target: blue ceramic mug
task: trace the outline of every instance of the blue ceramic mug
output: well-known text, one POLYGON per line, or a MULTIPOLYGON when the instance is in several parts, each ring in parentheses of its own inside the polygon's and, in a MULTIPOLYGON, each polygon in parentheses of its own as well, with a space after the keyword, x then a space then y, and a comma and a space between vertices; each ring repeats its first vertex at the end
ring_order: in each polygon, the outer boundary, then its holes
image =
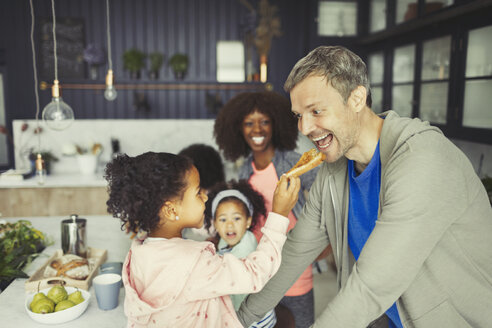
POLYGON ((121 262, 109 262, 102 264, 100 267, 100 274, 112 273, 120 275, 122 274, 122 267, 123 263, 121 262))
POLYGON ((121 281, 121 276, 117 274, 112 273, 108 273, 99 275, 94 278, 92 283, 94 287, 98 305, 101 310, 111 310, 117 307, 119 302, 119 298, 121 281))

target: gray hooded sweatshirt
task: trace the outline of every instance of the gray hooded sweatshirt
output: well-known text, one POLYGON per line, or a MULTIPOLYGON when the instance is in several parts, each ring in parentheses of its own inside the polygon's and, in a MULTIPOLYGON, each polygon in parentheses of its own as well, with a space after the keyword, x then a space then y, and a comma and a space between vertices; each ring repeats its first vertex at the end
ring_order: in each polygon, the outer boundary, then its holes
POLYGON ((245 326, 261 317, 269 309, 275 306, 288 288, 330 242, 332 246, 337 268, 338 293, 318 318, 312 327, 365 327, 378 318, 396 301, 403 327, 460 327, 491 327, 492 320, 492 210, 484 187, 466 156, 436 128, 418 119, 402 118, 390 110, 380 115, 385 117, 380 138, 381 182, 378 218, 356 264, 348 246, 347 231, 349 192, 347 161, 344 157, 333 164, 323 163, 310 192, 308 200, 296 225, 290 232, 282 253, 282 263, 278 272, 259 293, 250 295, 243 303, 238 313, 240 319, 245 326))

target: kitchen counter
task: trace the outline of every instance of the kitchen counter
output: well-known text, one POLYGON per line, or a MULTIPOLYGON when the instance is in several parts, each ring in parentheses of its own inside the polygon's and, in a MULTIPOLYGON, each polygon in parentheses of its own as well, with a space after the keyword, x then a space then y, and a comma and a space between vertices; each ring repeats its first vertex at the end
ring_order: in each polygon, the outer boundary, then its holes
POLYGON ((94 175, 83 175, 79 173, 66 173, 64 174, 55 174, 46 176, 45 184, 39 185, 35 178, 31 178, 19 181, 7 180, 0 180, 0 217, 45 216, 49 216, 68 215, 74 213, 82 215, 108 215, 106 201, 108 199, 107 188, 107 181, 103 178, 102 173, 94 175))
POLYGON ((47 175, 44 184, 39 185, 35 177, 30 178, 18 181, 12 180, 0 180, 0 188, 49 188, 72 187, 106 187, 107 183, 102 174, 87 175, 83 175, 79 173, 64 173, 62 174, 57 174, 47 175))
MULTIPOLYGON (((108 254, 107 262, 118 261, 123 262, 131 243, 129 236, 120 230, 120 221, 108 215, 106 216, 84 216, 87 220, 86 232, 87 238, 87 246, 107 250, 108 254)), ((27 314, 24 305, 26 294, 24 286, 26 279, 15 279, 0 295, 0 309, 1 327, 6 328, 29 328, 50 327, 33 321, 27 314)), ((120 292, 118 308, 108 311, 102 311, 98 307, 94 289, 91 285, 89 291, 92 296, 87 310, 78 318, 63 324, 49 325, 53 327, 81 328, 94 327, 106 327, 111 328, 126 327, 127 321, 123 311, 124 287, 120 292)), ((30 275, 36 271, 57 249, 61 249, 61 233, 60 222, 67 217, 56 217, 37 217, 27 218, 34 227, 50 237, 54 240, 54 244, 46 248, 41 255, 25 268, 25 272, 30 275)), ((22 218, 1 218, 0 220, 14 222, 22 218)))

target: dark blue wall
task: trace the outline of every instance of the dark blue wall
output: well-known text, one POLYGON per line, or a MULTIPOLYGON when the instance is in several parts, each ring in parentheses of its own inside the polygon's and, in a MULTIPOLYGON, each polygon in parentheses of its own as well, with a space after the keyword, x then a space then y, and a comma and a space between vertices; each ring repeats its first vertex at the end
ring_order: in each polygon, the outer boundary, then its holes
MULTIPOLYGON (((123 70, 122 54, 127 49, 135 47, 147 53, 160 50, 168 58, 176 52, 186 52, 190 58, 190 67, 185 80, 179 83, 216 83, 216 41, 221 40, 239 40, 243 37, 241 27, 245 20, 248 9, 236 0, 111 0, 111 30, 113 61, 116 83, 149 83, 147 72, 143 72, 140 81, 130 80, 128 72, 123 70)), ((113 102, 104 101, 103 90, 83 90, 63 89, 63 98, 74 110, 76 118, 83 119, 106 118, 214 118, 214 113, 208 111, 205 105, 206 90, 144 90, 151 108, 151 112, 135 111, 133 106, 134 90, 118 90, 118 98, 113 102)), ((0 6, 0 54, 6 68, 7 118, 9 122, 14 119, 33 119, 35 112, 30 37, 31 18, 29 0, 2 0, 0 6)), ((310 50, 309 32, 314 21, 312 13, 317 1, 270 0, 270 4, 278 5, 282 24, 283 36, 273 39, 269 60, 269 81, 276 91, 282 92, 282 85, 293 64, 310 50)), ((104 0, 55 0, 56 17, 82 18, 85 23, 85 41, 106 49, 106 9, 104 0)), ((51 0, 33 0, 37 23, 43 18, 51 19, 51 0)), ((60 83, 103 83, 107 66, 103 65, 99 70, 100 79, 96 81, 85 79, 60 79, 60 83)), ((177 83, 169 66, 161 68, 158 83, 177 83)), ((218 93, 224 102, 240 91, 220 90, 209 93, 218 93)), ((51 100, 50 90, 40 91, 41 108, 51 100)), ((257 8, 258 0, 248 1, 257 8)))

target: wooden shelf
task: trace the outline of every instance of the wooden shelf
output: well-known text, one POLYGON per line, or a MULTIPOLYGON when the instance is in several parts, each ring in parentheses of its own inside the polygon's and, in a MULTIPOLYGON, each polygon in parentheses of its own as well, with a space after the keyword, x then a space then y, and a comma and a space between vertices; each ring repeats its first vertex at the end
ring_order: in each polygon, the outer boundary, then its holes
MULTIPOLYGON (((253 90, 251 91, 273 90, 273 85, 270 83, 247 82, 243 83, 220 83, 216 82, 204 83, 189 83, 185 82, 181 83, 167 83, 157 82, 153 83, 144 82, 140 83, 115 83, 114 86, 117 90, 253 90)), ((63 89, 76 89, 99 90, 104 90, 107 86, 102 83, 66 83, 59 86, 63 89)), ((49 90, 53 85, 41 80, 40 87, 41 90, 49 90)))

